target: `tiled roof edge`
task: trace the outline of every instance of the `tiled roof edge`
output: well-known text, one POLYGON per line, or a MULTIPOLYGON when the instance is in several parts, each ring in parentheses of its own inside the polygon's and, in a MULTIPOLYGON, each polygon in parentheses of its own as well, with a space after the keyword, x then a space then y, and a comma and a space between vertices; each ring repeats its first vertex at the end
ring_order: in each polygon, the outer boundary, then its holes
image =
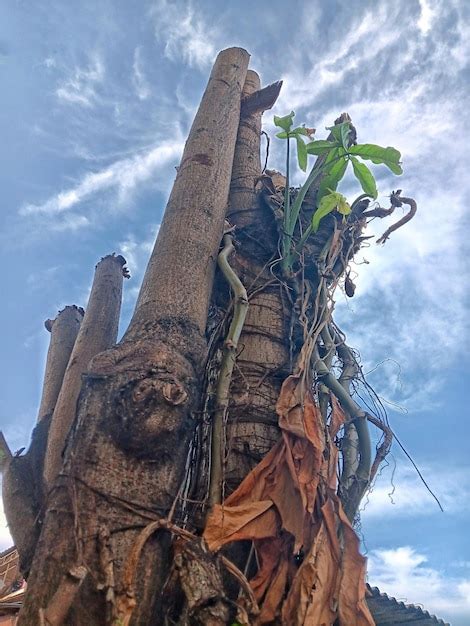
MULTIPOLYGON (((450 624, 432 614, 425 610, 419 605, 411 604, 407 604, 403 602, 399 601, 395 597, 390 596, 386 593, 380 591, 378 587, 372 587, 368 584, 366 584, 367 589, 373 597, 379 597, 385 599, 393 604, 397 604, 411 610, 419 611, 425 618, 434 620, 436 625, 443 626, 450 626, 450 624)), ((367 594, 366 599, 367 601, 367 594)))

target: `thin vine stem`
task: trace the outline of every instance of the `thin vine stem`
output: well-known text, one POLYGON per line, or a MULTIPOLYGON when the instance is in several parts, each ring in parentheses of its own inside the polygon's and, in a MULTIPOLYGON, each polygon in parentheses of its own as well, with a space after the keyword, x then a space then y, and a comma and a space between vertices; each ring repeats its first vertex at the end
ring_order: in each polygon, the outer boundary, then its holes
POLYGON ((223 248, 218 257, 218 264, 225 278, 230 285, 234 293, 234 305, 233 316, 223 348, 223 353, 215 395, 216 399, 213 419, 211 449, 211 460, 209 490, 209 510, 216 504, 220 504, 222 500, 223 470, 224 448, 225 444, 224 437, 224 429, 229 401, 230 385, 235 364, 238 344, 245 320, 248 307, 248 296, 244 286, 228 262, 228 258, 235 249, 231 232, 225 232, 223 239, 223 248))

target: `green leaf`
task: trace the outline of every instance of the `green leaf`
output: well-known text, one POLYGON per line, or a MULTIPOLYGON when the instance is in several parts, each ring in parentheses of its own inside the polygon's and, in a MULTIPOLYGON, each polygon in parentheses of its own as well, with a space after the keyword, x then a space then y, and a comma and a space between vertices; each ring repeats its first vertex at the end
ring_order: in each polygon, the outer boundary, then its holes
POLYGON ((309 136, 309 134, 308 129, 304 126, 300 126, 302 127, 297 127, 291 130, 290 133, 292 135, 298 135, 309 136))
POLYGON ((285 131, 283 131, 276 134, 276 137, 282 139, 287 139, 289 135, 289 133, 285 131))
POLYGON ((356 177, 361 185, 364 193, 370 196, 374 199, 376 199, 378 194, 375 179, 372 173, 369 169, 365 164, 360 162, 356 157, 350 155, 350 159, 352 162, 354 173, 356 177))
POLYGON ((314 232, 317 232, 321 221, 323 218, 334 210, 338 210, 343 215, 348 215, 351 211, 350 205, 347 202, 345 197, 341 194, 337 192, 331 192, 322 198, 312 218, 312 228, 314 232))
POLYGON ((291 111, 291 113, 287 115, 282 117, 274 116, 274 124, 279 127, 286 131, 289 131, 293 123, 293 119, 295 115, 294 111, 291 111))
POLYGON ((344 149, 348 150, 349 144, 350 123, 346 122, 347 123, 343 123, 340 125, 341 133, 341 142, 344 149))
POLYGON ((350 126, 350 122, 343 122, 327 128, 325 129, 330 130, 335 140, 343 146, 347 151, 348 145, 350 126))
POLYGON ((340 193, 338 192, 334 192, 334 196, 335 195, 337 199, 337 203, 336 210, 345 217, 351 213, 351 207, 344 196, 340 193))
POLYGON ((306 146, 301 136, 296 135, 297 147, 297 151, 298 163, 301 170, 305 172, 307 167, 307 163, 308 155, 307 151, 306 146))
POLYGON ((363 159, 371 161, 376 164, 385 164, 394 174, 399 175, 403 173, 400 163, 401 155, 399 151, 392 147, 386 147, 386 148, 373 144, 360 144, 349 148, 349 153, 359 156, 363 159))
POLYGON ((339 142, 332 142, 325 140, 319 140, 310 142, 306 146, 307 152, 310 154, 319 155, 324 154, 328 152, 334 148, 340 146, 339 142))
POLYGON ((340 149, 336 149, 328 155, 331 165, 325 164, 326 168, 326 172, 320 183, 317 195, 317 205, 323 196, 327 194, 328 190, 335 191, 339 183, 343 177, 347 167, 348 162, 345 156, 340 154, 340 149))

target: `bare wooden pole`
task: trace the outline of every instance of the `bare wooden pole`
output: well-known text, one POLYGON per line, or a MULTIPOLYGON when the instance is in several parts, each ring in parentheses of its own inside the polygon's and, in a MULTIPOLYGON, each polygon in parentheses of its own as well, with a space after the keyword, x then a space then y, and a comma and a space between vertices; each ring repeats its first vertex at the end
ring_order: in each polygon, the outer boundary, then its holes
POLYGON ((247 70, 249 55, 243 48, 230 48, 219 53, 210 76, 208 84, 190 131, 154 249, 147 268, 135 311, 126 339, 134 335, 149 320, 167 318, 178 318, 194 325, 203 336, 205 329, 209 299, 212 287, 217 255, 223 231, 235 145, 240 113, 240 97, 247 70))
POLYGON ((62 387, 55 406, 50 427, 44 466, 44 479, 46 490, 50 489, 62 466, 62 454, 68 433, 75 417, 76 406, 82 382, 82 376, 86 371, 89 363, 94 356, 110 347, 116 342, 121 304, 124 258, 120 256, 109 255, 103 258, 97 265, 88 304, 64 377, 62 387))
POLYGON ((45 325, 46 329, 50 331, 51 335, 46 364, 41 401, 38 413, 38 422, 53 412, 62 384, 63 379, 84 314, 83 309, 75 306, 66 306, 57 316, 54 320, 46 320, 45 325))

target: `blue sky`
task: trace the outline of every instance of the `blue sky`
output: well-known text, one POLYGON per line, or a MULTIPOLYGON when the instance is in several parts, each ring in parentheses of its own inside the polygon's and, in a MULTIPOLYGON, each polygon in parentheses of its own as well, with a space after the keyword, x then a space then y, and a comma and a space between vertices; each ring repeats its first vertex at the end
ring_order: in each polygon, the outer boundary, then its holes
MULTIPOLYGON (((126 255, 133 277, 125 286, 122 331, 128 321, 189 128, 217 51, 234 44, 247 48, 264 84, 283 78, 284 86, 274 113, 285 114, 294 108, 297 121, 316 127, 319 139, 338 114, 348 110, 357 128, 360 141, 396 146, 403 153, 404 175, 397 180, 378 166, 379 198, 385 207, 390 190, 400 187, 418 200, 418 215, 407 227, 393 234, 384 248, 372 245, 358 255, 356 297, 348 301, 337 292, 337 318, 348 333, 349 343, 360 350, 365 371, 373 370, 369 379, 387 405, 391 422, 446 509, 441 513, 398 448, 375 484, 362 513, 362 531, 369 559, 370 581, 399 598, 418 603, 459 625, 470 622, 470 544, 468 537, 470 498, 466 396, 470 366, 468 320, 468 200, 470 189, 466 148, 470 117, 467 94, 470 71, 470 4, 464 0, 432 0, 279 2, 149 1, 29 2, 18 0, 0 5, 1 155, 0 182, 2 193, 0 260, 3 270, 1 321, 1 425, 13 449, 26 445, 36 416, 48 338, 42 322, 67 304, 85 305, 95 262, 112 250, 126 255)), ((282 145, 271 141, 270 166, 283 169, 282 145)), ((370 234, 380 234, 392 220, 371 224, 370 234)), ((4 518, 0 520, 1 548, 9 544, 4 518)), ((359 192, 349 178, 341 189, 354 197, 359 192)), ((273 136, 272 113, 265 115, 265 130, 273 136)))

